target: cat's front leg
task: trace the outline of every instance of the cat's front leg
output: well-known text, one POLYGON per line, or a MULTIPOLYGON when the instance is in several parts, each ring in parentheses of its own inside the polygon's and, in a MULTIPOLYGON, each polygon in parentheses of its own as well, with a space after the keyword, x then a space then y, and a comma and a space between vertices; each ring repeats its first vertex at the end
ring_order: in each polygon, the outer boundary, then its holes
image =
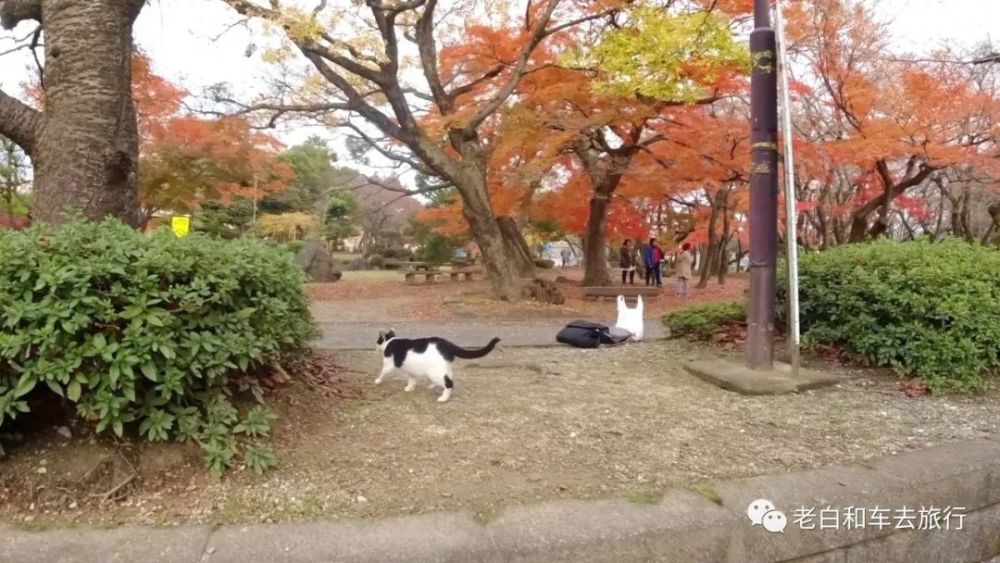
POLYGON ((377 385, 381 383, 385 378, 392 370, 392 366, 383 366, 382 370, 376 378, 374 382, 377 385))
POLYGON ((407 385, 404 390, 405 392, 409 392, 413 391, 416 385, 416 380, 413 376, 408 376, 408 381, 407 385))

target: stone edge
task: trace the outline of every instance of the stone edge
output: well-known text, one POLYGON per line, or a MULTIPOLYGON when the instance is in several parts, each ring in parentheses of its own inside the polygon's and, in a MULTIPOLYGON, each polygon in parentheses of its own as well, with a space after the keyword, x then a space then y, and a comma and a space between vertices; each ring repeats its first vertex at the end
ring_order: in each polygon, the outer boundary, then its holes
POLYGON ((754 477, 698 487, 698 491, 671 488, 657 504, 637 504, 622 500, 567 500, 507 508, 487 523, 478 522, 470 512, 436 513, 371 521, 327 521, 297 524, 206 526, 159 528, 76 529, 29 532, 0 527, 0 560, 9 563, 119 561, 165 562, 332 561, 369 562, 478 561, 482 562, 635 561, 745 562, 794 560, 811 561, 864 561, 877 552, 881 563, 924 561, 981 561, 1000 554, 1000 437, 996 435, 878 459, 863 465, 827 467, 809 471, 754 477), (751 525, 745 513, 749 501, 766 497, 789 516, 796 506, 871 507, 963 506, 968 513, 969 530, 938 531, 854 530, 802 530, 790 527, 782 534, 772 534, 751 525))

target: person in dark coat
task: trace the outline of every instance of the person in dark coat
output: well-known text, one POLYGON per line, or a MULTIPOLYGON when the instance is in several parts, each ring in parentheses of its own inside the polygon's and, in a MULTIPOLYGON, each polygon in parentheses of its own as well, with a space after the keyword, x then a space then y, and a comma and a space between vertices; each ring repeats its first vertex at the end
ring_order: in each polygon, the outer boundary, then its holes
POLYGON ((619 265, 621 272, 622 284, 625 285, 627 281, 630 285, 635 285, 636 261, 636 256, 632 246, 632 240, 626 239, 620 248, 619 253, 619 265))

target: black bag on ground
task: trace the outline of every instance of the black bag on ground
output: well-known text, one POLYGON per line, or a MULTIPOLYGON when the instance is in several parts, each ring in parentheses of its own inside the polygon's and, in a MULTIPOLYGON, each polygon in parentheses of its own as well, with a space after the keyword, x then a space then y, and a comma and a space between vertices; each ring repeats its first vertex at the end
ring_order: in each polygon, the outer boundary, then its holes
POLYGON ((580 320, 576 320, 569 323, 557 334, 556 339, 558 342, 581 348, 597 348, 603 343, 609 343, 610 339, 608 333, 609 327, 605 325, 588 321, 580 320))

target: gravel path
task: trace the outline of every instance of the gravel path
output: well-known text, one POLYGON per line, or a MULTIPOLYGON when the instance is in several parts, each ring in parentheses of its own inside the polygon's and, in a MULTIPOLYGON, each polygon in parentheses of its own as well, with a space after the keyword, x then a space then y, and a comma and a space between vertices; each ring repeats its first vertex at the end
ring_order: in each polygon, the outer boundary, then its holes
MULTIPOLYGON (((373 348, 379 331, 393 328, 399 335, 409 337, 438 336, 468 347, 484 345, 493 337, 501 337, 503 346, 516 347, 557 345, 554 337, 566 323, 575 319, 557 319, 514 321, 481 320, 475 321, 404 321, 362 322, 324 321, 316 319, 323 333, 322 338, 314 343, 315 347, 326 350, 364 350, 373 348)), ((646 322, 646 338, 652 340, 664 337, 666 332, 660 323, 646 322)))
MULTIPOLYGON (((555 336, 568 322, 580 318, 613 325, 615 320, 612 316, 545 317, 517 319, 494 319, 452 316, 446 319, 432 319, 415 316, 411 303, 401 297, 366 301, 332 302, 315 303, 312 308, 313 316, 323 335, 313 346, 323 350, 373 350, 379 332, 392 328, 401 336, 412 337, 439 336, 469 347, 484 345, 493 337, 501 337, 503 346, 515 347, 556 345, 555 336)), ((656 318, 646 318, 646 339, 653 340, 664 338, 666 331, 656 318)))

